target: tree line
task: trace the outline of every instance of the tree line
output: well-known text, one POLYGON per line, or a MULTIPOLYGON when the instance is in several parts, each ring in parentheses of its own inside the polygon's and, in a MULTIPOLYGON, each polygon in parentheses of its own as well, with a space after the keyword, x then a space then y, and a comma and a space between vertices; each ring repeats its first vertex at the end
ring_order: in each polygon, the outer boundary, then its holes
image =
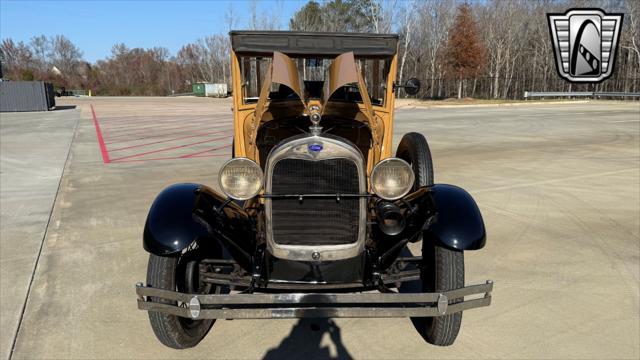
MULTIPOLYGON (((421 78, 423 85, 418 97, 429 98, 467 97, 513 99, 522 97, 524 91, 640 91, 640 2, 636 0, 557 1, 551 0, 488 0, 468 2, 452 0, 326 0, 306 2, 289 20, 287 29, 302 31, 333 31, 379 33, 394 32, 400 34, 398 77, 400 82, 409 77, 421 78), (609 12, 624 13, 614 75, 600 84, 570 84, 557 75, 546 15, 550 12, 563 12, 572 7, 597 7, 609 12)), ((0 44, 0 59, 5 78, 15 80, 45 80, 68 89, 90 89, 97 95, 166 95, 190 92, 193 82, 230 83, 230 46, 227 34, 215 34, 185 45, 173 56, 166 47, 130 48, 123 44, 113 45, 110 56, 91 64, 83 60, 81 50, 63 35, 34 37, 28 42, 16 42, 4 38, 0 44)), ((228 30, 237 28, 271 30, 282 30, 280 16, 282 4, 278 2, 267 12, 259 10, 259 1, 253 0, 244 25, 239 26, 239 15, 230 7, 223 17, 228 30)))
POLYGON ((91 90, 96 95, 167 95, 191 92, 191 84, 198 82, 229 82, 229 49, 227 36, 213 35, 183 46, 175 56, 171 56, 169 50, 163 47, 145 48, 130 48, 121 43, 113 46, 109 57, 91 64, 82 59, 82 51, 63 35, 48 38, 44 35, 32 38, 29 43, 20 42, 16 43, 10 39, 4 39, 0 45, 0 57, 5 79, 16 80, 43 80, 52 82, 57 88, 91 90))

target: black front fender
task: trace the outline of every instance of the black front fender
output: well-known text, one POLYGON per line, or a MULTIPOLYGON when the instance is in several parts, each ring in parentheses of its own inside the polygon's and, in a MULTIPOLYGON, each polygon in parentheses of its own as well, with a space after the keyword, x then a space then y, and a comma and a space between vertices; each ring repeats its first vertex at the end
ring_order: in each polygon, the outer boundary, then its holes
POLYGON ((432 197, 434 209, 434 216, 425 223, 423 230, 423 241, 427 241, 457 250, 476 250, 484 247, 486 240, 486 231, 480 211, 472 196, 462 188, 456 186, 443 184, 438 184, 430 187, 430 193, 432 197))
POLYGON ((404 244, 420 240, 420 232, 424 242, 459 250, 476 250, 484 247, 486 238, 485 226, 480 212, 473 198, 463 189, 456 186, 444 184, 438 184, 420 188, 395 203, 399 206, 409 210, 405 212, 406 225, 403 231, 396 235, 385 234, 377 225, 372 226, 372 238, 376 240, 377 246, 375 257, 379 264, 380 268, 384 269, 391 265, 396 257, 400 255, 404 244))
POLYGON ((149 212, 144 229, 143 244, 145 250, 156 255, 167 256, 177 254, 189 246, 195 241, 216 241, 223 245, 239 263, 248 262, 255 240, 255 233, 252 223, 244 210, 239 206, 213 190, 203 185, 188 183, 171 185, 161 192, 154 201, 149 212))

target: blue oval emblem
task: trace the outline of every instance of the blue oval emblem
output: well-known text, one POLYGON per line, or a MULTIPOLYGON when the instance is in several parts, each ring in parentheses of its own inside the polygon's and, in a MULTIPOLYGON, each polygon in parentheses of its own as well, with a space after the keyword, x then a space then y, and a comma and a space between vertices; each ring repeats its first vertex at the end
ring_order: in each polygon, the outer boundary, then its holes
POLYGON ((320 152, 323 148, 324 147, 320 144, 310 144, 309 146, 308 144, 308 149, 313 152, 320 152))

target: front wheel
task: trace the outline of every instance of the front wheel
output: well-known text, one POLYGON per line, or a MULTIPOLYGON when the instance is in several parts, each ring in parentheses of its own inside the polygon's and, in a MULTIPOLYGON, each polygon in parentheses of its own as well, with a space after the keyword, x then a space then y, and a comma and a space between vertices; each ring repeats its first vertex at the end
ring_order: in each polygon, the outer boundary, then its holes
MULTIPOLYGON (((464 287, 464 257, 463 252, 435 245, 427 240, 423 240, 422 251, 423 260, 421 268, 421 291, 426 292, 442 292, 458 288, 464 287)), ((434 173, 430 149, 424 136, 419 133, 412 132, 404 135, 398 147, 396 156, 410 163, 416 178, 413 191, 421 187, 434 185, 434 173)), ((462 312, 449 315, 425 318, 411 318, 425 340, 431 344, 445 346, 453 344, 461 326, 462 312)), ((450 299, 449 304, 458 303, 464 299, 450 299)))
POLYGON ((420 133, 411 132, 404 135, 399 144, 396 152, 396 156, 408 162, 412 167, 415 177, 415 182, 412 191, 414 191, 421 187, 434 185, 434 173, 431 154, 426 138, 420 133))
MULTIPOLYGON (((184 256, 166 257, 150 254, 147 273, 147 285, 155 288, 193 293, 211 293, 211 285, 201 285, 199 281, 197 261, 184 256)), ((149 317, 152 328, 158 340, 167 346, 176 349, 183 349, 195 346, 205 337, 215 320, 195 320, 157 312, 149 311, 149 317)), ((150 297, 150 301, 171 304, 173 301, 150 297)))
MULTIPOLYGON (((423 250, 422 248, 423 262, 421 272, 422 292, 442 292, 464 287, 464 255, 462 251, 450 249, 423 241, 423 250)), ((414 320, 422 336, 428 343, 441 346, 453 345, 461 326, 462 316, 462 312, 452 314, 437 317, 421 318, 415 318, 414 320)), ((456 299, 449 299, 449 305, 461 302, 462 298, 456 299)))

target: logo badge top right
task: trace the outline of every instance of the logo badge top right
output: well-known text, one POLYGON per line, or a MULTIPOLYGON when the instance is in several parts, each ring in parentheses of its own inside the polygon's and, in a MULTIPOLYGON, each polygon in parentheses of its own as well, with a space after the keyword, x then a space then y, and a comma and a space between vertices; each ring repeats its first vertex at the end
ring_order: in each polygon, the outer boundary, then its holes
POLYGON ((599 9, 572 9, 563 14, 547 14, 558 74, 569 81, 579 83, 593 83, 600 82, 610 77, 613 71, 620 30, 622 23, 623 14, 607 14, 599 9))

